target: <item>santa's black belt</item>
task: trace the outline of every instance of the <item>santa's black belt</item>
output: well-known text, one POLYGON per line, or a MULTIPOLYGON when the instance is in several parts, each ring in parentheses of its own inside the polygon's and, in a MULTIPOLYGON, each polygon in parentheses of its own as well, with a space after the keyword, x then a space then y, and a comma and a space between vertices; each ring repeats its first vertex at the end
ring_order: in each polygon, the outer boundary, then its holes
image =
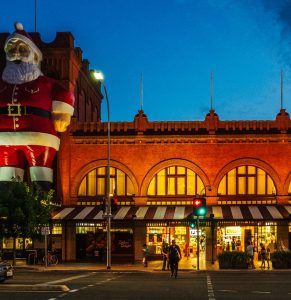
POLYGON ((51 119, 51 112, 40 108, 29 106, 24 106, 17 104, 9 104, 5 107, 0 107, 0 115, 5 115, 14 117, 28 115, 36 115, 47 118, 51 119))

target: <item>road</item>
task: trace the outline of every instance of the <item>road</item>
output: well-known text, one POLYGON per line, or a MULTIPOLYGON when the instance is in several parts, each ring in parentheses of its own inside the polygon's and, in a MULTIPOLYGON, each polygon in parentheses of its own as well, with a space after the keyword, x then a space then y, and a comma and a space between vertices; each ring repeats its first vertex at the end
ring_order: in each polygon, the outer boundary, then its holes
POLYGON ((170 278, 169 272, 141 272, 137 271, 127 272, 113 272, 62 271, 40 272, 28 270, 17 270, 15 278, 0 285, 0 299, 11 300, 24 300, 28 299, 43 300, 58 300, 63 299, 67 300, 82 299, 104 299, 108 300, 115 299, 151 299, 176 299, 205 299, 209 300, 242 299, 246 299, 250 300, 255 299, 291 299, 291 272, 255 271, 256 272, 241 271, 213 272, 199 271, 201 272, 194 271, 180 272, 178 279, 170 278), (68 292, 63 289, 64 286, 68 287, 68 292))

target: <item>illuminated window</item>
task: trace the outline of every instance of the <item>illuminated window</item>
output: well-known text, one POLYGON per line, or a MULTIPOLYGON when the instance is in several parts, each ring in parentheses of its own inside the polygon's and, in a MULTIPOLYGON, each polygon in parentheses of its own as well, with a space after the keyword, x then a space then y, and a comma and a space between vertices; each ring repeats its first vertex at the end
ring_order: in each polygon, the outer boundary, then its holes
MULTIPOLYGON (((106 167, 101 167, 93 170, 88 173, 83 179, 79 187, 78 196, 102 196, 106 194, 106 167)), ((118 169, 111 167, 110 170, 110 194, 113 194, 121 196, 126 196, 134 194, 134 189, 133 184, 129 177, 122 171, 118 169)))
POLYGON ((189 195, 195 195, 200 193, 204 188, 203 182, 198 175, 191 170, 185 167, 177 166, 172 166, 164 169, 158 172, 152 179, 149 185, 147 194, 150 196, 166 196, 189 195))
POLYGON ((271 177, 263 170, 253 166, 241 166, 233 169, 226 174, 222 179, 219 185, 218 193, 221 195, 272 195, 276 193, 276 189, 273 181, 271 177))
POLYGON ((288 190, 288 194, 291 194, 291 184, 290 182, 288 190))

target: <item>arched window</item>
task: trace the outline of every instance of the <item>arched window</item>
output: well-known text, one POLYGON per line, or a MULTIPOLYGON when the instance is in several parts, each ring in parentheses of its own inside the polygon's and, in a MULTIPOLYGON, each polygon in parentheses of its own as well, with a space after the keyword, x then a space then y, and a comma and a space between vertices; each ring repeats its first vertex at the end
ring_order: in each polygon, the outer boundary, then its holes
MULTIPOLYGON (((99 167, 89 172, 83 179, 79 187, 78 196, 102 196, 106 195, 106 171, 107 167, 99 167)), ((122 171, 116 168, 110 167, 110 190, 109 194, 120 196, 130 196, 134 194, 134 189, 133 184, 129 177, 122 171)))
POLYGON ((266 172, 259 168, 252 166, 246 165, 237 167, 228 172, 222 179, 219 185, 218 194, 223 195, 271 195, 276 194, 276 189, 274 183, 272 179, 266 172))
POLYGON ((147 196, 176 196, 195 195, 200 193, 204 189, 204 185, 200 177, 194 172, 190 169, 180 166, 172 166, 164 169, 155 174, 150 183, 148 189, 147 196))

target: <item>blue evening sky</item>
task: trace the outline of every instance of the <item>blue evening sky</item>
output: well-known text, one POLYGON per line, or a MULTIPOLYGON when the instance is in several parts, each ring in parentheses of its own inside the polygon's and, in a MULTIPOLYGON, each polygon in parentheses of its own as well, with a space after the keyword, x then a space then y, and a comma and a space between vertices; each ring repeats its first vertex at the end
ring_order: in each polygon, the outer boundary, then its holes
MULTIPOLYGON (((143 108, 150 121, 169 120, 203 120, 210 107, 210 75, 212 70, 214 77, 214 96, 213 106, 221 120, 250 119, 274 119, 280 108, 280 70, 284 70, 284 97, 283 106, 291 114, 291 4, 289 0, 81 0, 37 0, 37 28, 44 42, 53 41, 56 32, 71 31, 75 39, 75 46, 79 46, 83 51, 83 57, 89 60, 91 69, 103 69, 109 97, 112 121, 131 121, 140 108, 140 78, 143 71, 143 108)), ((1 9, 0 32, 14 32, 13 22, 17 20, 22 22, 26 31, 34 31, 34 0, 15 0, 2 2, 1 9)), ((103 120, 106 121, 106 106, 103 102, 103 120)))

